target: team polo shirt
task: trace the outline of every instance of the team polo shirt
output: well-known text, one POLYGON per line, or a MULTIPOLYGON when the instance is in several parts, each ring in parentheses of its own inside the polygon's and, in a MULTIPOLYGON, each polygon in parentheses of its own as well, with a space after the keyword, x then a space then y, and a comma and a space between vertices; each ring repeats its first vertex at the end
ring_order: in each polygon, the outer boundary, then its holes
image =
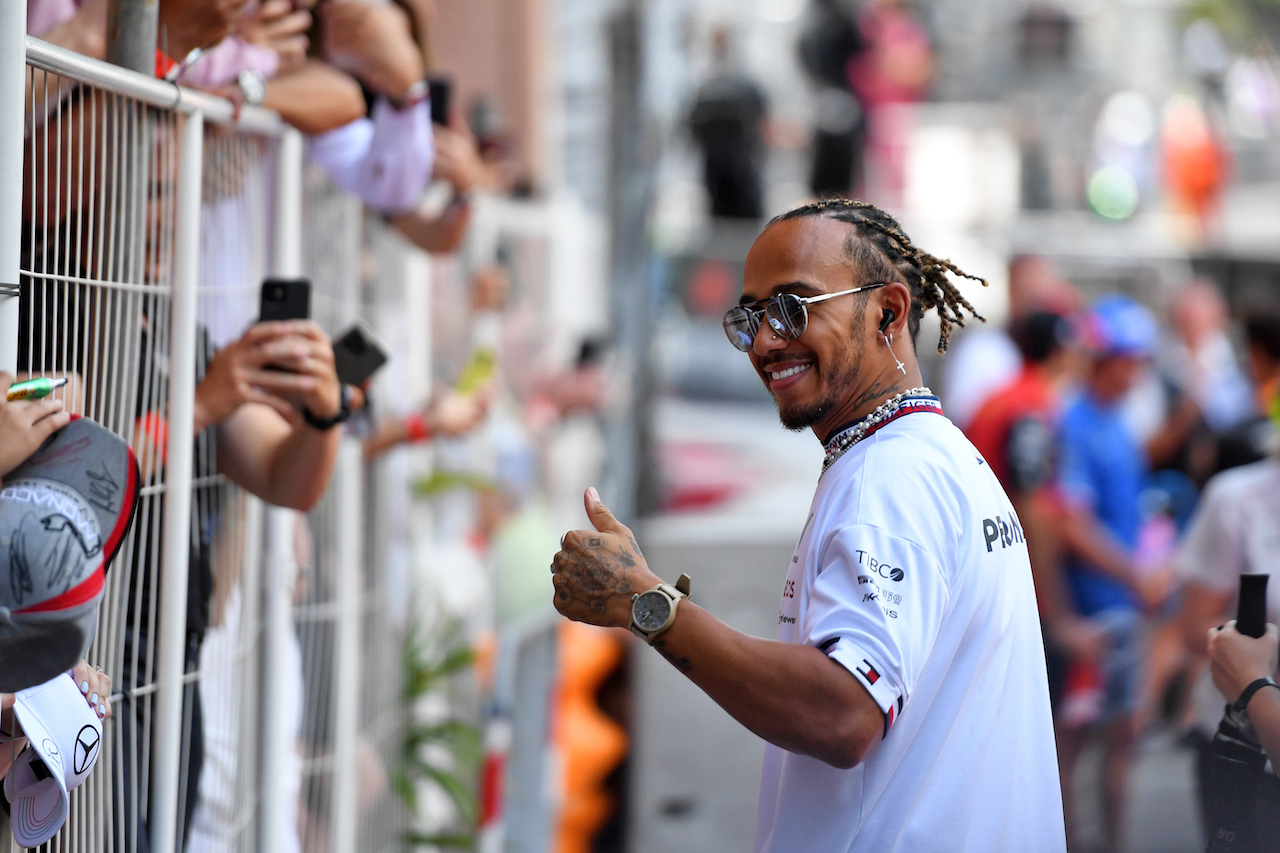
POLYGON ((1016 514, 988 465, 959 430, 940 414, 920 412, 893 421, 850 449, 822 477, 783 585, 777 639, 817 647, 844 666, 872 696, 884 716, 884 737, 864 762, 847 770, 767 744, 760 789, 755 846, 757 853, 971 851, 975 853, 1026 850, 1060 853, 1066 846, 1043 647, 1027 549, 1016 514))
POLYGON ((1057 395, 1047 373, 1039 366, 1029 365, 1014 381, 993 393, 981 406, 964 431, 991 467, 998 480, 1008 489, 1025 493, 1035 492, 1050 482, 1056 470, 1056 446, 1055 423, 1059 416, 1057 395))

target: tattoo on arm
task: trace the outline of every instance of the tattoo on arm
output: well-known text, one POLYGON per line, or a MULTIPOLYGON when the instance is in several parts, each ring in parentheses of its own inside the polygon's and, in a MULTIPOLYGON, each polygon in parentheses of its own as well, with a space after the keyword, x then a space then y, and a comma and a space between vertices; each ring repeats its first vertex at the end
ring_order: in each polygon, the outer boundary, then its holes
POLYGON ((651 645, 655 650, 683 674, 688 674, 692 668, 692 664, 688 657, 676 657, 665 649, 665 642, 661 640, 657 640, 651 645))

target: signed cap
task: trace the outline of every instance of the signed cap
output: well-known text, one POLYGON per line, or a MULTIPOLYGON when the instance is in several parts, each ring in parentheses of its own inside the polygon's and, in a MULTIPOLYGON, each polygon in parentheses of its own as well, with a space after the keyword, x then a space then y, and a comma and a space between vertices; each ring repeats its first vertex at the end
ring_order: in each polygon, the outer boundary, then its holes
POLYGON ((12 692, 43 683, 70 669, 85 654, 94 635, 107 566, 120 547, 136 507, 139 476, 137 461, 124 440, 92 420, 77 417, 50 437, 37 451, 4 478, 0 496, 0 691, 12 692))
POLYGON ((11 823, 14 840, 26 847, 34 847, 49 841, 65 823, 69 809, 69 792, 81 784, 96 764, 102 742, 102 724, 69 674, 61 674, 44 684, 17 692, 15 706, 17 718, 29 742, 15 761, 4 780, 4 794, 10 805, 11 823))

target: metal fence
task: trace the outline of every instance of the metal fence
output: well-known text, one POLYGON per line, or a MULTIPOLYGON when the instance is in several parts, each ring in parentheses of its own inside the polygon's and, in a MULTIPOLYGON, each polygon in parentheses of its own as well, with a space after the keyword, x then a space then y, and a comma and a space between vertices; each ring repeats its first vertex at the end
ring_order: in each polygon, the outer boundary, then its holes
MULTIPOLYGON (((450 382, 473 343, 464 312, 471 273, 488 258, 504 256, 515 280, 503 343, 509 408, 536 392, 539 371, 574 349, 576 336, 596 325, 604 303, 580 297, 593 273, 554 235, 594 233, 573 210, 498 204, 480 218, 471 256, 438 263, 407 247, 379 220, 305 164, 305 141, 272 114, 248 108, 235 118, 223 101, 116 69, 27 38, 18 299, 0 290, 0 363, 34 375, 69 376, 64 403, 129 439, 144 476, 138 516, 108 576, 97 637, 88 657, 113 677, 113 712, 97 769, 71 798, 71 816, 46 849, 60 853, 163 851, 399 851, 416 820, 397 794, 397 773, 412 708, 403 686, 405 644, 417 622, 450 615, 462 626, 453 642, 492 641, 494 679, 482 687, 470 674, 425 713, 457 717, 489 732, 490 777, 481 788, 484 849, 549 850, 555 803, 549 723, 555 682, 554 634, 526 602, 506 607, 494 589, 545 583, 544 535, 532 552, 518 541, 496 560, 462 546, 476 522, 473 503, 455 494, 414 502, 415 483, 441 457, 502 483, 505 450, 493 434, 432 450, 418 447, 366 464, 358 436, 344 437, 328 492, 308 515, 268 506, 218 473, 218 442, 210 429, 195 435, 194 390, 210 357, 254 322, 263 277, 305 275, 313 282, 313 317, 333 336, 359 316, 383 330, 395 358, 374 383, 373 399, 392 411, 424 402, 438 382, 450 382), (425 573, 428 597, 448 584, 463 550, 473 554, 471 603, 414 599, 425 573)), ((530 503, 530 480, 543 502, 575 497, 595 475, 590 464, 548 477, 545 431, 518 448, 510 504, 530 503)), ((457 812, 428 791, 428 828, 457 827, 457 812)), ((19 200, 12 186, 0 205, 19 200)))

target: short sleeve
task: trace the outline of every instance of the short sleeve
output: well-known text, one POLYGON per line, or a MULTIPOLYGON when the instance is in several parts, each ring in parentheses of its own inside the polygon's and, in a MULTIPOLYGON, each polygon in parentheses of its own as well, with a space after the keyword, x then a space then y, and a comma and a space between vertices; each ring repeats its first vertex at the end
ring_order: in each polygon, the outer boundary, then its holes
POLYGON ((858 678, 886 715, 886 733, 907 702, 932 649, 951 592, 937 561, 914 543, 872 526, 858 525, 836 530, 822 546, 819 575, 814 582, 804 619, 803 641, 824 651, 858 678))
POLYGON ((1221 491, 1211 482, 1197 510, 1176 557, 1176 571, 1184 581, 1194 582, 1210 589, 1221 591, 1235 591, 1240 573, 1248 572, 1244 544, 1237 525, 1232 523, 1228 510, 1229 502, 1222 499, 1221 491))
POLYGON ((1005 462, 1014 490, 1024 493, 1033 492, 1048 484, 1053 474, 1055 451, 1053 433, 1049 426, 1038 418, 1026 417, 1018 420, 1011 425, 1004 447, 1005 462))

